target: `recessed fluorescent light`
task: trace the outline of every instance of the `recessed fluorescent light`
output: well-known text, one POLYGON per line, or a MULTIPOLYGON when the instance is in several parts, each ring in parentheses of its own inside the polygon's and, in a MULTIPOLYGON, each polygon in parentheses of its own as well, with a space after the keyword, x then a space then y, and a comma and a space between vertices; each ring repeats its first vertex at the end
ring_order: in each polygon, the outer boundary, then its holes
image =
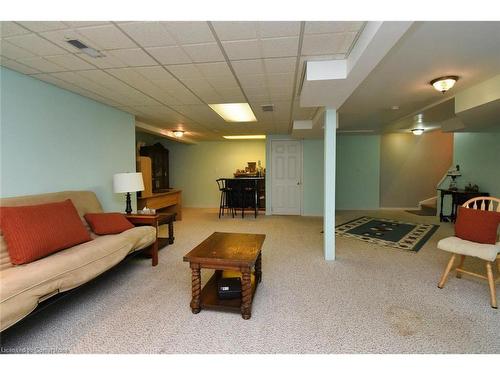
POLYGON ((251 108, 248 103, 225 103, 223 104, 209 104, 210 107, 227 122, 253 122, 257 121, 257 120, 251 108))
POLYGON ((234 140, 253 139, 266 139, 266 135, 239 135, 235 136, 223 136, 223 138, 228 139, 234 140))

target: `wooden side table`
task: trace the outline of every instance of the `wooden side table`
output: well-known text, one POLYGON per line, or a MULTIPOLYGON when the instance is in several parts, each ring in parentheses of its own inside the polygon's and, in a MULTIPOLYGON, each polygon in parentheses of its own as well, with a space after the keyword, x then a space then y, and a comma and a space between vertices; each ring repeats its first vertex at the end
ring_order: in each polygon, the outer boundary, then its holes
POLYGON ((174 242, 174 233, 173 222, 175 221, 176 213, 157 213, 153 215, 137 214, 126 214, 125 216, 130 222, 136 226, 146 225, 156 227, 156 240, 151 249, 152 263, 155 267, 158 263, 158 250, 174 242), (163 224, 168 224, 168 238, 159 237, 159 226, 163 224))

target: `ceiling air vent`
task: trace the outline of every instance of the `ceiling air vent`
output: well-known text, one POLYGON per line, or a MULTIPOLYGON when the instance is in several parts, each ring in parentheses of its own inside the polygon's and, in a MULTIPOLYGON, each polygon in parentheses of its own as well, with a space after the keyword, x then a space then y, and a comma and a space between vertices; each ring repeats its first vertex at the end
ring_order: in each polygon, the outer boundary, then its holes
POLYGON ((103 57, 104 55, 96 49, 89 47, 80 41, 76 39, 71 39, 66 41, 73 46, 78 49, 82 52, 94 58, 103 57))
POLYGON ((270 104, 271 105, 262 105, 261 108, 263 112, 273 112, 274 110, 274 105, 270 104))

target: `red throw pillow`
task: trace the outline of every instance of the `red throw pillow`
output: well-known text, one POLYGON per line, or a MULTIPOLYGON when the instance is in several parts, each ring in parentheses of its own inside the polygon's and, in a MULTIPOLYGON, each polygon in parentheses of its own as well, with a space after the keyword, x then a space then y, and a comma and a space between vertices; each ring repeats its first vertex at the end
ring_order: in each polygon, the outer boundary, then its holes
POLYGON ((126 230, 130 229, 134 227, 134 225, 130 223, 124 215, 120 213, 88 213, 84 215, 85 219, 90 226, 93 232, 99 235, 114 234, 120 233, 126 230))
POLYGON ((455 235, 462 239, 485 244, 496 244, 498 226, 500 223, 500 213, 492 211, 485 211, 463 207, 459 207, 457 219, 455 225, 455 235))
POLYGON ((69 247, 92 240, 83 223, 73 203, 69 199, 62 202, 58 202, 38 205, 26 206, 0 207, 0 223, 6 243, 11 262, 18 265, 28 263, 69 247))

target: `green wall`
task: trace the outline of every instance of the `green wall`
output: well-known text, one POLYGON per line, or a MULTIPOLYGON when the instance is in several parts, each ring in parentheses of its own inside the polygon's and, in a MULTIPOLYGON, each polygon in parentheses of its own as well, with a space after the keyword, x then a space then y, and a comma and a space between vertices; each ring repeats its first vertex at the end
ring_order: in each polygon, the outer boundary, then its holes
MULTIPOLYGON (((265 141, 249 141, 245 140, 233 141, 210 141, 189 145, 163 139, 159 141, 169 150, 170 174, 170 186, 183 190, 183 207, 219 207, 220 194, 215 179, 222 177, 232 177, 236 169, 242 169, 247 166, 247 162, 260 160, 265 169, 265 141)), ((149 138, 138 133, 137 140, 145 140, 149 138)))
POLYGON ((324 141, 322 140, 303 140, 303 215, 310 216, 323 216, 324 189, 324 172, 323 168, 324 162, 324 141))
MULTIPOLYGON (((454 133, 454 165, 459 164, 462 176, 457 179, 457 183, 459 187, 463 187, 470 182, 478 185, 481 190, 489 192, 491 196, 500 197, 500 131, 489 133, 454 133)), ((446 180, 446 186, 450 182, 446 180)))
POLYGON ((1 174, 0 195, 6 197, 66 190, 92 190, 96 193, 105 210, 124 210, 124 196, 112 193, 112 177, 114 173, 131 171, 135 171, 135 125, 133 116, 124 112, 8 69, 1 68, 0 73, 1 100, 0 131, 1 150, 0 155, 1 174))
POLYGON ((378 209, 380 197, 380 136, 376 135, 337 135, 336 172, 336 210, 378 209))

